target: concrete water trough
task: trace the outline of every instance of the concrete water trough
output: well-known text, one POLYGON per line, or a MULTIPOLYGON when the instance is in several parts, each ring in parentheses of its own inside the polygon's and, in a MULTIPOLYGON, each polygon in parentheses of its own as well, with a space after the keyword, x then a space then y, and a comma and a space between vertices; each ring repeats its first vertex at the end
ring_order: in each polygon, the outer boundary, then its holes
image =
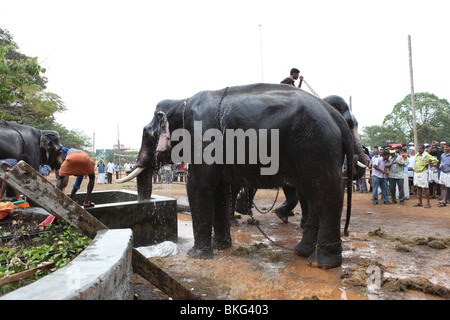
MULTIPOLYGON (((98 191, 92 193, 91 201, 95 203, 95 207, 85 209, 110 229, 117 229, 130 228, 133 232, 133 247, 153 245, 165 241, 177 241, 178 235, 177 206, 176 199, 156 195, 152 195, 151 200, 137 201, 137 192, 125 190, 112 190, 108 191, 98 191)), ((84 201, 85 193, 79 193, 74 196, 73 200, 80 204, 84 201)))

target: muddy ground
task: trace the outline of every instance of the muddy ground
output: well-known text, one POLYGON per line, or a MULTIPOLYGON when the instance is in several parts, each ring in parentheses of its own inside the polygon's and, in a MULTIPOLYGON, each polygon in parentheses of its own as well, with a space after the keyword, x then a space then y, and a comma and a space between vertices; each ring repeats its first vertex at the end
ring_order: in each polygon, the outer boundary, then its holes
MULTIPOLYGON (((280 299, 331 299, 335 300, 358 299, 414 299, 437 300, 450 298, 450 207, 439 208, 436 200, 431 200, 432 209, 412 207, 416 200, 413 196, 402 206, 398 204, 384 205, 372 205, 369 194, 354 192, 349 237, 343 237, 343 267, 326 270, 309 267, 305 258, 297 257, 291 250, 301 239, 302 230, 300 226, 301 209, 298 205, 286 225, 273 213, 262 214, 253 208, 253 216, 259 223, 259 227, 270 239, 266 238, 255 225, 248 221, 249 216, 242 216, 238 226, 232 226, 233 248, 221 251, 216 250, 214 260, 190 259, 185 253, 193 246, 192 225, 189 214, 179 213, 179 246, 182 252, 175 256, 151 259, 202 299, 280 299)), ((139 299, 169 299, 140 276, 134 275, 134 287, 139 299)), ((188 204, 184 186, 180 184, 155 185, 154 193, 175 198, 182 204, 188 204)), ((254 201, 259 209, 272 207, 276 194, 274 190, 258 190, 254 201)), ((280 191, 276 206, 284 201, 284 194, 280 191)), ((342 217, 342 228, 346 220, 342 217)))
MULTIPOLYGON (((439 208, 437 200, 431 199, 431 209, 412 207, 417 200, 412 196, 403 207, 398 204, 384 205, 371 205, 371 195, 354 192, 349 237, 343 237, 343 266, 327 270, 309 267, 305 258, 295 256, 291 250, 301 239, 302 230, 300 226, 301 209, 298 205, 286 225, 274 213, 260 214, 253 208, 253 216, 259 223, 259 227, 271 240, 267 239, 256 226, 248 222, 249 216, 242 216, 238 226, 232 226, 233 248, 221 251, 216 250, 214 259, 209 260, 190 259, 185 253, 193 246, 192 223, 189 214, 179 212, 179 247, 181 252, 177 255, 164 258, 151 258, 155 263, 202 299, 217 299, 280 300, 293 299, 360 300, 408 299, 439 300, 450 298, 450 207, 439 208)), ((163 300, 170 298, 138 275, 134 273, 134 290, 139 300, 163 300)), ((176 198, 179 204, 188 204, 184 183, 154 184, 154 194, 176 198)), ((258 190, 254 201, 259 209, 270 208, 274 202, 276 190, 258 190)), ((135 189, 135 181, 121 185, 96 185, 95 190, 114 189, 135 189)), ((276 204, 280 204, 286 199, 281 191, 276 204)), ((343 215, 341 223, 343 229, 345 219, 343 215)))

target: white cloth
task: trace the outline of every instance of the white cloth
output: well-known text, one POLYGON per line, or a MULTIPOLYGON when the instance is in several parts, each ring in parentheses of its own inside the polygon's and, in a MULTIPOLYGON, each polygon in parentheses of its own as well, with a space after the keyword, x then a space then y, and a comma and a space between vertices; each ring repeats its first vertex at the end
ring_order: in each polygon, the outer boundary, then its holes
POLYGON ((416 156, 411 156, 409 162, 408 169, 410 168, 413 170, 408 170, 408 176, 412 178, 413 178, 414 174, 414 168, 416 156))
POLYGON ((435 183, 439 183, 439 179, 438 175, 437 168, 430 168, 429 171, 429 181, 430 183, 434 182, 435 183))
POLYGON ((180 251, 177 244, 169 241, 164 241, 164 242, 151 246, 144 246, 136 248, 137 250, 147 258, 156 257, 165 257, 178 254, 180 251))
POLYGON ((97 183, 102 184, 104 184, 106 182, 105 177, 105 173, 98 173, 98 178, 97 183))
POLYGON ((428 176, 428 172, 426 171, 422 171, 424 172, 418 173, 414 172, 414 186, 416 186, 422 188, 429 188, 428 176))
POLYGON ((443 185, 447 187, 450 187, 450 172, 446 173, 445 173, 441 171, 440 176, 440 181, 439 181, 441 185, 443 185))

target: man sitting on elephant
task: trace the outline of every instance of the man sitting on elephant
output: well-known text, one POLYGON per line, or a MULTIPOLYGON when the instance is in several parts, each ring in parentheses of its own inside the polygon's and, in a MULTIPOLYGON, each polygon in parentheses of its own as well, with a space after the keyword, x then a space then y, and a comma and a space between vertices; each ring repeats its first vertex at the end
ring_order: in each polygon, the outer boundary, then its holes
POLYGON ((70 149, 63 147, 60 152, 60 156, 62 161, 61 167, 58 172, 58 176, 57 185, 58 189, 62 190, 68 185, 68 176, 77 176, 77 178, 70 195, 71 199, 80 188, 84 175, 89 175, 89 183, 87 187, 87 191, 85 200, 83 204, 84 207, 93 207, 95 204, 90 201, 91 196, 95 183, 95 164, 86 152, 72 148, 70 149))

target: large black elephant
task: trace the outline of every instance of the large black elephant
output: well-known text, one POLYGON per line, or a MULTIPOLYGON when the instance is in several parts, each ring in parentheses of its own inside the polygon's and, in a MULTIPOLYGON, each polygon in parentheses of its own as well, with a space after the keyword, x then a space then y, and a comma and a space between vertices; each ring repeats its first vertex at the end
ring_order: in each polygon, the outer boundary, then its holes
MULTIPOLYGON (((340 233, 340 224, 344 195, 344 185, 341 171, 345 157, 349 159, 348 174, 352 175, 355 168, 353 163, 364 160, 363 155, 356 154, 352 133, 343 116, 327 103, 297 88, 279 84, 256 84, 227 88, 217 91, 203 91, 185 100, 164 100, 157 105, 153 119, 144 129, 136 170, 132 174, 118 182, 124 182, 136 177, 139 200, 150 199, 152 191, 152 174, 161 164, 173 161, 174 150, 180 151, 179 146, 182 142, 194 157, 190 162, 187 183, 187 191, 193 222, 194 246, 188 253, 191 257, 208 258, 213 256, 213 246, 222 249, 231 247, 230 224, 231 190, 236 187, 271 188, 290 186, 299 190, 309 207, 308 224, 312 226, 294 249, 298 255, 307 257, 312 266, 327 268, 342 265, 342 247, 340 233), (229 132, 256 133, 256 142, 248 136, 249 143, 245 143, 243 148, 229 132), (210 152, 217 161, 198 161, 202 153, 210 152), (254 163, 255 152, 260 156, 254 163), (220 161, 220 154, 226 161, 220 161), (180 129, 186 134, 181 136, 180 129), (242 162, 242 155, 247 160, 242 162)), ((351 194, 349 192, 347 208, 351 211, 351 194)))
POLYGON ((9 158, 18 159, 24 154, 27 154, 30 160, 30 164, 37 172, 40 164, 47 164, 53 169, 59 169, 60 163, 57 159, 61 147, 59 133, 52 130, 41 130, 28 126, 19 124, 14 122, 4 121, 0 121, 0 159, 5 159, 9 158))
MULTIPOLYGON (((328 103, 340 113, 343 115, 352 133, 354 149, 354 153, 362 157, 364 150, 359 137, 358 128, 358 122, 344 99, 335 95, 331 95, 323 99, 323 100, 328 103)), ((300 200, 302 210, 302 215, 301 228, 308 228, 307 222, 308 210, 307 203, 296 189, 290 186, 283 186, 283 190, 286 200, 280 205, 274 211, 279 218, 285 222, 288 222, 288 215, 296 206, 300 200)), ((250 189, 244 189, 241 194, 242 196, 238 197, 236 207, 238 212, 246 214, 251 214, 251 208, 256 190, 250 189)), ((358 165, 361 169, 356 170, 353 174, 353 180, 357 180, 364 176, 366 163, 362 160, 358 165)), ((350 217, 347 217, 346 228, 347 229, 350 217)))

